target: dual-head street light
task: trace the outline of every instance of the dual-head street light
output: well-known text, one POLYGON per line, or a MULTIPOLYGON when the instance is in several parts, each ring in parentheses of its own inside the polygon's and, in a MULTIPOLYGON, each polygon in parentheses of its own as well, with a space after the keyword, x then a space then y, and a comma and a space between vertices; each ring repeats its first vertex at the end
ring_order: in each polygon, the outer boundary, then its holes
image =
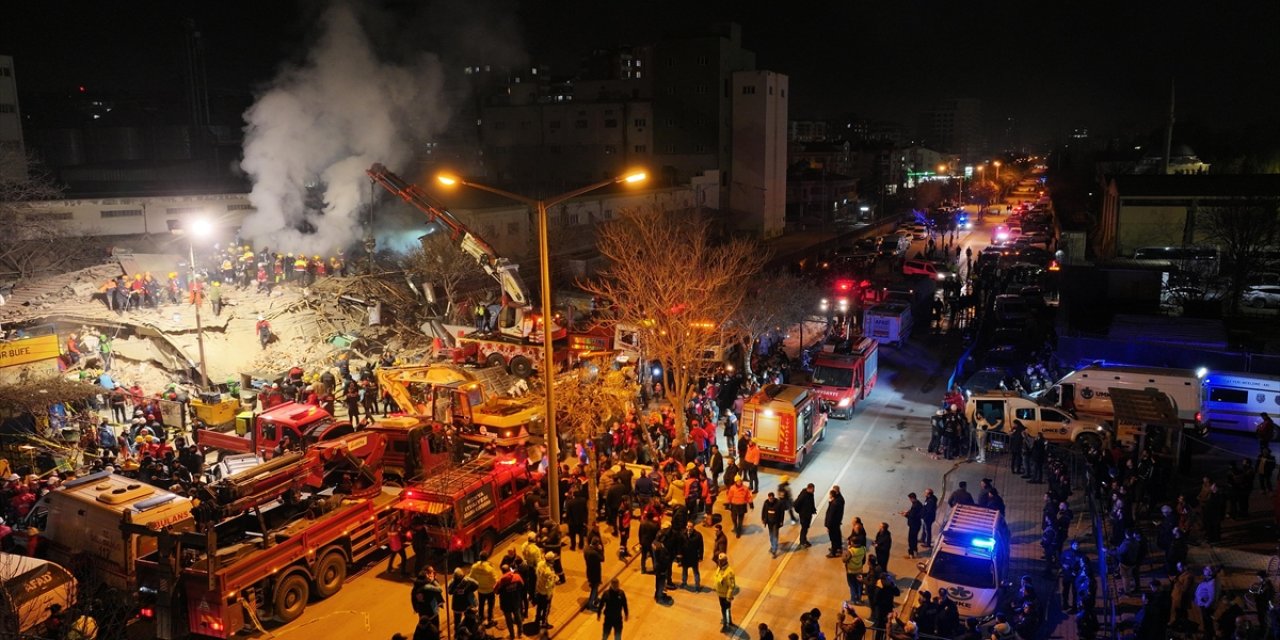
POLYGON ((647 174, 642 171, 633 171, 617 177, 605 180, 548 198, 532 198, 494 187, 469 181, 455 175, 444 173, 437 175, 437 181, 446 186, 461 185, 492 193, 529 206, 535 209, 537 215, 541 293, 543 341, 543 359, 542 372, 545 394, 545 417, 548 464, 548 486, 550 518, 556 526, 560 524, 559 481, 559 445, 553 392, 554 388, 553 379, 555 373, 553 335, 551 319, 551 288, 548 225, 548 209, 555 205, 595 190, 616 184, 637 184, 646 180, 647 174))

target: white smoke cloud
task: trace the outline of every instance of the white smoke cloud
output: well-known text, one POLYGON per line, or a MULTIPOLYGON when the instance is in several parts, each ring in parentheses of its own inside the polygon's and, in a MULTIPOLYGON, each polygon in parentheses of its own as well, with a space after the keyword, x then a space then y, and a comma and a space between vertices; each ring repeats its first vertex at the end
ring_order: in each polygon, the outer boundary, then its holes
POLYGON ((326 11, 321 21, 322 35, 303 63, 283 69, 272 84, 245 114, 246 125, 242 167, 254 183, 249 198, 257 212, 245 219, 240 235, 273 250, 326 254, 360 240, 360 223, 370 192, 364 170, 377 161, 395 168, 411 157, 414 142, 444 129, 450 114, 443 98, 444 70, 435 54, 421 54, 406 63, 380 58, 352 6, 337 2, 326 11), (325 183, 323 214, 308 211, 303 207, 307 184, 325 183), (306 234, 298 229, 309 224, 315 230, 306 234))

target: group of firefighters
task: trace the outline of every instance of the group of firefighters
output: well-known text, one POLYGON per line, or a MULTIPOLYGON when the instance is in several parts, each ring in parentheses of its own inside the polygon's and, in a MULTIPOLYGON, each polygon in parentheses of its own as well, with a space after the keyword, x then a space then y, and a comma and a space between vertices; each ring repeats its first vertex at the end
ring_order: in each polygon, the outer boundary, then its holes
POLYGON ((234 245, 214 252, 208 259, 209 268, 197 268, 195 281, 189 281, 187 272, 181 269, 169 272, 164 283, 149 272, 129 276, 121 275, 108 280, 98 289, 107 308, 118 313, 143 308, 157 308, 160 304, 199 303, 207 296, 216 316, 220 313, 222 302, 222 287, 234 287, 242 291, 255 285, 259 292, 269 293, 278 284, 296 282, 309 287, 319 278, 333 275, 344 276, 348 275, 348 264, 341 250, 327 260, 319 255, 308 256, 302 253, 271 253, 267 248, 255 253, 249 245, 234 245))

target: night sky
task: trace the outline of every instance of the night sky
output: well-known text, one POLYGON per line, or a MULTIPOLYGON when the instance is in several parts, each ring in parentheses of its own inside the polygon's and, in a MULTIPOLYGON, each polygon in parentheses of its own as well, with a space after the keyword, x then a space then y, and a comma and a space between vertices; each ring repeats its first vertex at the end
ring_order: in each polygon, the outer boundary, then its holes
MULTIPOLYGON (((757 52, 759 66, 791 75, 793 118, 855 115, 915 125, 915 114, 937 96, 980 97, 988 121, 1008 115, 1018 119, 1026 140, 1044 140, 1080 125, 1099 136, 1148 131, 1163 122, 1171 77, 1177 80, 1179 121, 1200 121, 1221 128, 1241 128, 1274 116, 1279 95, 1280 3, 1258 1, 1216 5, 1207 3, 977 2, 645 2, 469 0, 465 2, 382 2, 374 21, 388 51, 432 50, 454 64, 548 62, 556 73, 572 74, 581 55, 593 48, 653 41, 664 34, 727 19, 741 22, 746 45, 757 52)), ((254 2, 20 2, 0 22, 0 52, 15 55, 21 92, 25 95, 68 90, 82 84, 97 90, 135 91, 181 82, 179 58, 183 18, 194 17, 206 40, 211 93, 247 93, 271 78, 278 65, 303 51, 323 2, 258 1, 254 2)))

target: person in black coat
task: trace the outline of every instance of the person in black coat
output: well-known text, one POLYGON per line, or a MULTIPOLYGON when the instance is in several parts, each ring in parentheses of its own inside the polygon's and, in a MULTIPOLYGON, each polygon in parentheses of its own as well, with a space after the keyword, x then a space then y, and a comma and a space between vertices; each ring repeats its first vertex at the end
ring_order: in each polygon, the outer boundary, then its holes
POLYGON ((959 481, 957 489, 953 490, 948 499, 948 505, 953 508, 957 505, 971 505, 975 504, 972 496, 967 490, 967 481, 959 481))
MULTIPOLYGON (((918 499, 917 495, 913 492, 908 494, 909 504, 907 509, 900 514, 906 518, 908 527, 908 558, 914 558, 918 550, 918 541, 920 529, 923 523, 923 505, 918 499)), ((877 542, 880 536, 877 535, 877 542)))
POLYGON ((824 522, 828 532, 831 547, 827 557, 832 558, 841 557, 843 548, 843 537, 841 531, 842 522, 844 517, 844 511, 845 501, 838 486, 833 486, 829 493, 829 501, 824 522))
POLYGON ((655 539, 652 546, 654 569, 653 573, 655 578, 654 595, 655 600, 661 603, 667 601, 666 589, 669 577, 668 573, 671 565, 671 556, 661 539, 655 539))
POLYGON ((583 555, 586 577, 590 592, 585 608, 591 610, 597 609, 599 605, 599 591, 602 580, 602 567, 604 558, 603 549, 597 544, 588 544, 584 546, 583 555))
POLYGON ((625 593, 621 590, 619 580, 614 577, 601 598, 601 605, 597 610, 597 618, 600 619, 603 615, 604 623, 602 637, 607 638, 612 629, 615 635, 615 640, 621 637, 623 623, 629 616, 628 604, 625 593))
POLYGON ((692 521, 686 523, 686 528, 681 538, 680 563, 682 573, 681 588, 687 587, 688 572, 692 570, 694 578, 694 592, 701 592, 700 564, 704 555, 704 539, 692 521))
POLYGON ((650 519, 646 518, 640 522, 638 529, 638 542, 640 546, 641 558, 641 572, 645 574, 645 561, 651 558, 653 553, 652 547, 660 530, 660 524, 650 519))
POLYGON ((887 569, 890 552, 891 551, 892 537, 887 523, 882 522, 874 538, 874 549, 877 560, 880 566, 887 569))
POLYGON ((799 519, 800 529, 799 544, 803 549, 812 546, 807 537, 808 532, 812 522, 812 518, 816 514, 815 493, 815 484, 810 483, 795 497, 794 507, 799 519))
POLYGON ((938 499, 931 488, 925 489, 925 497, 921 514, 922 520, 921 542, 924 547, 929 548, 932 546, 932 528, 936 519, 938 503, 938 499))
POLYGON ((566 502, 564 515, 567 526, 571 551, 576 551, 579 545, 584 545, 588 519, 588 501, 584 491, 574 490, 566 502))

